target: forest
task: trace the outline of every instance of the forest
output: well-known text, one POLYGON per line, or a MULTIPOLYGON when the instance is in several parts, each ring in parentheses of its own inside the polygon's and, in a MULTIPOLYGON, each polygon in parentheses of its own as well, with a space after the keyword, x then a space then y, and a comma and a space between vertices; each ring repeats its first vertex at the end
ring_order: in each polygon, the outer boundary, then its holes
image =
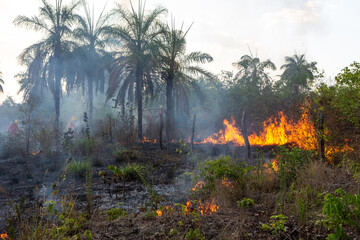
MULTIPOLYGON (((40 33, 42 38, 21 51, 18 60, 24 69, 15 76, 22 101, 18 102, 8 96, 0 106, 0 239, 213 239, 359 239, 360 233, 360 64, 355 61, 341 70, 329 84, 316 61, 308 59, 305 53, 291 53, 283 58, 283 65, 277 66, 269 59, 262 59, 250 48, 237 59, 231 59, 234 71, 210 72, 205 66, 214 60, 210 54, 200 51, 187 52, 187 36, 192 30, 192 24, 186 26, 178 19, 167 22, 168 10, 162 7, 150 8, 141 0, 126 7, 120 4, 108 11, 102 10, 98 16, 86 1, 40 0, 37 14, 30 16, 19 15, 13 20, 14 27, 40 33)), ((4 93, 6 79, 0 73, 0 95, 4 93)))

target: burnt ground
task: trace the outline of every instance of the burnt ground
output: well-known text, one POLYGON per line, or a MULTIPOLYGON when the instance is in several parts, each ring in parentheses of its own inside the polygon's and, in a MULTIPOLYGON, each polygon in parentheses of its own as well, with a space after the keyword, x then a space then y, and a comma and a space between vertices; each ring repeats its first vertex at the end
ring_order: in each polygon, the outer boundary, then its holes
MULTIPOLYGON (((267 222, 270 216, 278 213, 279 208, 275 203, 275 195, 267 192, 266 199, 262 193, 257 193, 250 197, 258 203, 254 207, 244 210, 232 205, 222 199, 218 199, 214 202, 220 207, 216 213, 200 216, 190 214, 184 215, 180 211, 164 212, 162 216, 156 216, 143 213, 141 210, 150 200, 145 187, 140 182, 134 181, 126 182, 125 189, 125 202, 122 196, 123 189, 121 184, 105 185, 98 172, 106 169, 109 164, 118 165, 124 164, 127 162, 117 162, 111 154, 115 146, 107 146, 92 157, 94 162, 92 186, 93 214, 87 226, 95 239, 185 239, 186 235, 190 230, 199 228, 205 239, 296 239, 303 238, 311 239, 316 238, 321 239, 325 238, 324 229, 320 232, 312 226, 299 227, 291 216, 286 225, 288 231, 279 236, 263 231, 258 227, 267 222), (107 221, 102 211, 119 206, 119 202, 123 202, 122 206, 130 216, 112 221, 107 221)), ((68 176, 64 179, 65 160, 68 155, 60 153, 50 157, 46 157, 41 153, 35 156, 25 157, 18 157, 0 160, 0 182, 1 186, 0 201, 0 233, 6 230, 7 220, 14 212, 9 202, 19 203, 22 196, 25 200, 25 207, 30 208, 40 201, 56 200, 57 197, 52 195, 52 184, 57 182, 60 196, 74 196, 78 211, 86 211, 87 206, 85 184, 85 179, 81 177, 68 176)), ((136 147, 141 154, 139 158, 130 160, 147 166, 148 174, 148 180, 152 182, 155 190, 164 197, 163 206, 172 203, 184 203, 191 198, 191 188, 194 183, 181 177, 183 173, 193 171, 196 165, 196 159, 190 159, 185 156, 181 156, 176 152, 177 144, 170 144, 167 149, 161 150, 154 144, 142 144, 136 147), (153 165, 153 171, 150 170, 153 165)), ((243 148, 230 145, 211 145, 196 144, 194 148, 195 156, 202 156, 215 157, 221 155, 231 155, 235 157, 240 157, 244 156, 243 148)), ((253 149, 252 154, 253 158, 248 161, 255 165, 261 156, 267 161, 272 158, 272 147, 253 149)), ((80 155, 73 158, 81 159, 80 155)))

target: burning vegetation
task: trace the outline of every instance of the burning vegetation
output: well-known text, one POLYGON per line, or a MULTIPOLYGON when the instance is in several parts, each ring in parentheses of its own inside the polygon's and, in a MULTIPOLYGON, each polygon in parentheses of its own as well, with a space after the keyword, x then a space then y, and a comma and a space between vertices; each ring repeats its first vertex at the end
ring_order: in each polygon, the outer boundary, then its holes
POLYGON ((139 8, 118 5, 107 15, 104 11, 96 21, 85 0, 67 5, 57 0, 55 5, 43 0, 37 17, 18 16, 13 23, 45 32, 44 39, 24 49, 18 58, 25 70, 17 75, 24 99, 20 104, 9 98, 0 105, 0 206, 0 239, 7 239, 239 239, 342 239, 359 237, 360 207, 359 201, 360 179, 360 64, 355 62, 338 74, 332 87, 323 83, 315 86, 313 82, 322 82, 323 76, 316 63, 307 61, 303 53, 285 57, 281 76, 275 80, 270 77, 277 66, 269 59, 262 61, 250 51, 233 64, 238 73, 224 71, 217 75, 203 69, 201 65, 213 61, 209 54, 198 51, 186 53, 186 37, 189 30, 161 23, 167 10, 161 7, 147 11, 142 1, 138 2, 139 8))

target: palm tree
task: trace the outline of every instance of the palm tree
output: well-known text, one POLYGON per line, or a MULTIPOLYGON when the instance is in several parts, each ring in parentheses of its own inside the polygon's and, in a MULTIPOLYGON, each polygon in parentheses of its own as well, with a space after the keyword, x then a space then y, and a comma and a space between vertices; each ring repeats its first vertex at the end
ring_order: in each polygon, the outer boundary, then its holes
POLYGON ((314 75, 317 71, 316 62, 308 63, 305 59, 305 54, 298 55, 296 54, 291 57, 285 57, 285 64, 280 67, 285 70, 281 76, 280 82, 285 85, 285 87, 293 92, 296 96, 302 91, 300 90, 305 90, 309 89, 309 82, 314 80, 314 75))
POLYGON ((174 98, 177 97, 177 103, 184 102, 188 104, 188 101, 185 89, 191 87, 196 90, 200 89, 196 84, 195 79, 191 76, 200 74, 210 78, 213 75, 197 65, 191 65, 194 63, 205 63, 210 62, 214 59, 209 54, 200 52, 193 52, 187 55, 186 54, 186 40, 185 38, 190 28, 187 31, 177 30, 173 27, 166 26, 166 31, 162 34, 157 43, 160 47, 160 53, 159 57, 161 78, 165 81, 166 87, 166 135, 169 140, 175 127, 174 116, 174 98), (183 101, 179 100, 183 98, 183 101))
POLYGON ((71 27, 74 21, 75 17, 73 13, 79 2, 74 2, 69 5, 63 5, 61 0, 56 0, 55 5, 51 5, 47 0, 42 0, 43 5, 39 10, 39 16, 28 17, 24 16, 15 17, 14 24, 32 29, 35 31, 43 31, 46 37, 37 43, 30 46, 23 51, 19 57, 20 61, 25 64, 34 66, 28 69, 28 80, 34 82, 40 80, 44 81, 44 85, 50 89, 54 98, 55 112, 55 125, 59 128, 60 106, 60 100, 62 92, 62 82, 64 79, 64 63, 70 52, 75 47, 74 42, 70 41, 71 27), (29 62, 30 56, 34 56, 34 64, 29 64, 29 62))
POLYGON ((119 17, 122 23, 107 29, 108 33, 116 39, 121 40, 121 51, 116 59, 109 77, 109 91, 107 92, 108 98, 114 96, 116 91, 118 91, 115 104, 125 96, 127 90, 131 92, 135 83, 135 95, 137 103, 138 125, 138 138, 142 139, 142 112, 144 81, 150 85, 152 84, 150 72, 153 69, 152 66, 156 50, 154 39, 161 33, 161 29, 157 27, 158 19, 160 15, 166 12, 166 9, 159 7, 145 14, 145 5, 139 0, 138 10, 136 11, 131 3, 131 10, 125 10, 119 4, 114 11, 115 15, 119 17))
POLYGON ((79 26, 74 30, 73 35, 74 37, 80 44, 74 54, 77 63, 71 65, 74 72, 79 71, 77 75, 78 79, 73 79, 75 83, 82 85, 84 89, 85 82, 87 82, 88 95, 89 101, 89 119, 92 120, 93 110, 93 105, 94 83, 96 94, 99 89, 102 94, 104 92, 105 76, 107 64, 111 58, 110 54, 106 52, 105 48, 107 39, 106 40, 105 32, 108 27, 107 22, 109 15, 104 15, 104 8, 95 22, 94 15, 90 13, 90 10, 84 1, 83 5, 85 13, 85 18, 79 15, 75 15, 79 26))
POLYGON ((238 62, 233 63, 234 66, 240 70, 235 76, 235 79, 240 79, 240 83, 245 86, 249 85, 256 91, 260 94, 261 90, 270 85, 271 77, 264 71, 267 69, 276 70, 275 64, 269 60, 263 61, 261 62, 258 57, 253 57, 250 51, 250 55, 246 55, 242 56, 238 62))
POLYGON ((0 92, 3 93, 4 91, 3 92, 3 88, 2 84, 4 84, 4 82, 2 78, 2 72, 0 72, 0 92))

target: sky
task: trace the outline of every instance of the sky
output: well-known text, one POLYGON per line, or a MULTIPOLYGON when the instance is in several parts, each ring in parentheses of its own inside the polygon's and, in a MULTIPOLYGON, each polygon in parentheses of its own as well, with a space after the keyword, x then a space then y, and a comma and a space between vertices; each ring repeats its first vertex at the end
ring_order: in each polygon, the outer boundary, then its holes
MULTIPOLYGON (((333 78, 346 66, 355 61, 359 61, 360 53, 359 41, 360 37, 360 16, 358 12, 360 8, 360 1, 355 0, 248 0, 146 0, 147 9, 152 9, 157 6, 168 8, 167 21, 174 19, 177 27, 182 25, 186 28, 193 24, 187 36, 187 52, 200 51, 209 53, 215 60, 211 63, 202 66, 216 74, 223 70, 237 72, 231 64, 250 52, 262 60, 271 59, 279 69, 283 65, 285 56, 291 56, 296 53, 300 54, 305 53, 307 61, 317 61, 319 69, 324 70, 327 79, 333 78)), ((24 69, 18 64, 17 56, 28 46, 39 41, 42 37, 41 33, 15 26, 13 21, 17 15, 33 16, 38 15, 39 8, 42 4, 40 0, 0 0, 0 68, 4 82, 4 94, 0 96, 0 100, 8 96, 14 96, 18 101, 21 97, 16 97, 19 87, 14 77, 18 73, 24 69)), ((129 0, 88 0, 89 3, 95 7, 95 13, 101 11, 106 3, 106 9, 110 10, 116 3, 129 7, 129 0)), ((273 74, 275 79, 282 72, 279 70, 273 74)), ((137 0, 132 0, 135 5, 137 0)), ((83 12, 80 7, 79 12, 83 12)))

